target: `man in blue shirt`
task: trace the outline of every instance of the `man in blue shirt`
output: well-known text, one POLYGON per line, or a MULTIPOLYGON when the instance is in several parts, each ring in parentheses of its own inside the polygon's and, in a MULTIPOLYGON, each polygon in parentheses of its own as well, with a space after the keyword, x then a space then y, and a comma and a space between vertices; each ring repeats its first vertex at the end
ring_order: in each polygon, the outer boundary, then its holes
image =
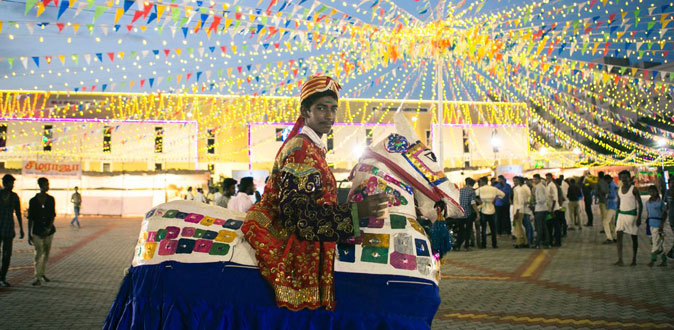
POLYGON ((507 183, 505 177, 502 175, 498 175, 498 183, 494 186, 505 193, 505 197, 496 200, 494 204, 496 208, 496 222, 497 232, 499 235, 504 234, 511 234, 510 206, 511 202, 513 193, 512 187, 507 183))
MULTIPOLYGON (((465 178, 465 186, 460 189, 460 204, 464 211, 465 212, 464 217, 453 219, 457 229, 457 240, 455 246, 456 251, 460 250, 461 245, 465 242, 465 250, 469 252, 469 243, 472 232, 473 224, 477 218, 479 222, 479 216, 476 203, 477 199, 474 189, 475 180, 469 177, 465 178)), ((478 242, 477 241, 479 247, 479 240, 478 242)))
POLYGON ((603 225, 605 234, 607 238, 603 244, 611 244, 616 242, 615 229, 615 218, 617 206, 617 191, 618 187, 615 183, 610 175, 606 174, 599 180, 603 180, 607 185, 608 189, 607 193, 604 198, 606 205, 606 211, 602 220, 603 225))

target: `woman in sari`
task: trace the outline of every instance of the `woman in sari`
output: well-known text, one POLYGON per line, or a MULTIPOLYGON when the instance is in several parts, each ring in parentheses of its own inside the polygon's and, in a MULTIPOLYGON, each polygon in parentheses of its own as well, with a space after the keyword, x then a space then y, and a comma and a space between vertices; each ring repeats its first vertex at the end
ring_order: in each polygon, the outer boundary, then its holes
POLYGON ((330 132, 336 118, 340 86, 332 78, 321 75, 310 76, 301 89, 300 100, 300 116, 288 137, 276 156, 272 171, 260 202, 254 205, 247 214, 242 230, 251 246, 255 249, 260 272, 273 289, 277 305, 295 311, 305 308, 335 310, 333 268, 336 242, 356 242, 360 237, 359 218, 383 217, 388 199, 383 195, 370 196, 357 203, 338 204, 335 178, 329 168, 325 158, 327 149, 320 137, 330 132))

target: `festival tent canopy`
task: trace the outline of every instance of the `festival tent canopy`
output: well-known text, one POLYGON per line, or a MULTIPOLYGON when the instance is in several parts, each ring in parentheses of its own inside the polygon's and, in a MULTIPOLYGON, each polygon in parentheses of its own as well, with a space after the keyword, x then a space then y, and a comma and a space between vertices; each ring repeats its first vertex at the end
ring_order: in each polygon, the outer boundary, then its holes
MULTIPOLYGON (((0 2, 0 88, 6 90, 123 93, 205 94, 296 97, 301 83, 314 73, 321 72, 333 76, 344 86, 343 97, 375 99, 523 102, 528 105, 531 144, 536 148, 549 147, 572 149, 597 163, 671 163, 672 156, 661 152, 674 145, 672 112, 674 40, 674 5, 663 1, 605 0, 571 1, 502 1, 361 0, 357 1, 269 0, 195 1, 7 0, 0 2)), ((15 115, 6 109, 4 117, 15 115)))

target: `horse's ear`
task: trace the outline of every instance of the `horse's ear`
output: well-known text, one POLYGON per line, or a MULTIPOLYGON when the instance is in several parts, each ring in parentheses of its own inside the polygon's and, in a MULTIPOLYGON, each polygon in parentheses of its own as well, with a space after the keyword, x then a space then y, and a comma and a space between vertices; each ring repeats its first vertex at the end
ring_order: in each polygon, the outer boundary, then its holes
POLYGON ((395 128, 398 134, 404 136, 410 143, 414 143, 414 142, 419 140, 415 132, 410 123, 401 111, 395 113, 394 118, 394 122, 395 128))

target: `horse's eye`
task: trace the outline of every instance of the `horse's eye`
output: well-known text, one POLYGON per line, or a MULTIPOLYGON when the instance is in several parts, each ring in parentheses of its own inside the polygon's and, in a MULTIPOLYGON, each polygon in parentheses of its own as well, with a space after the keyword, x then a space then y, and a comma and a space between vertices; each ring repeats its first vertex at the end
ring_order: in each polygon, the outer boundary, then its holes
POLYGON ((435 155, 432 151, 428 151, 430 152, 425 153, 425 156, 432 161, 435 162, 437 161, 437 159, 435 155))

